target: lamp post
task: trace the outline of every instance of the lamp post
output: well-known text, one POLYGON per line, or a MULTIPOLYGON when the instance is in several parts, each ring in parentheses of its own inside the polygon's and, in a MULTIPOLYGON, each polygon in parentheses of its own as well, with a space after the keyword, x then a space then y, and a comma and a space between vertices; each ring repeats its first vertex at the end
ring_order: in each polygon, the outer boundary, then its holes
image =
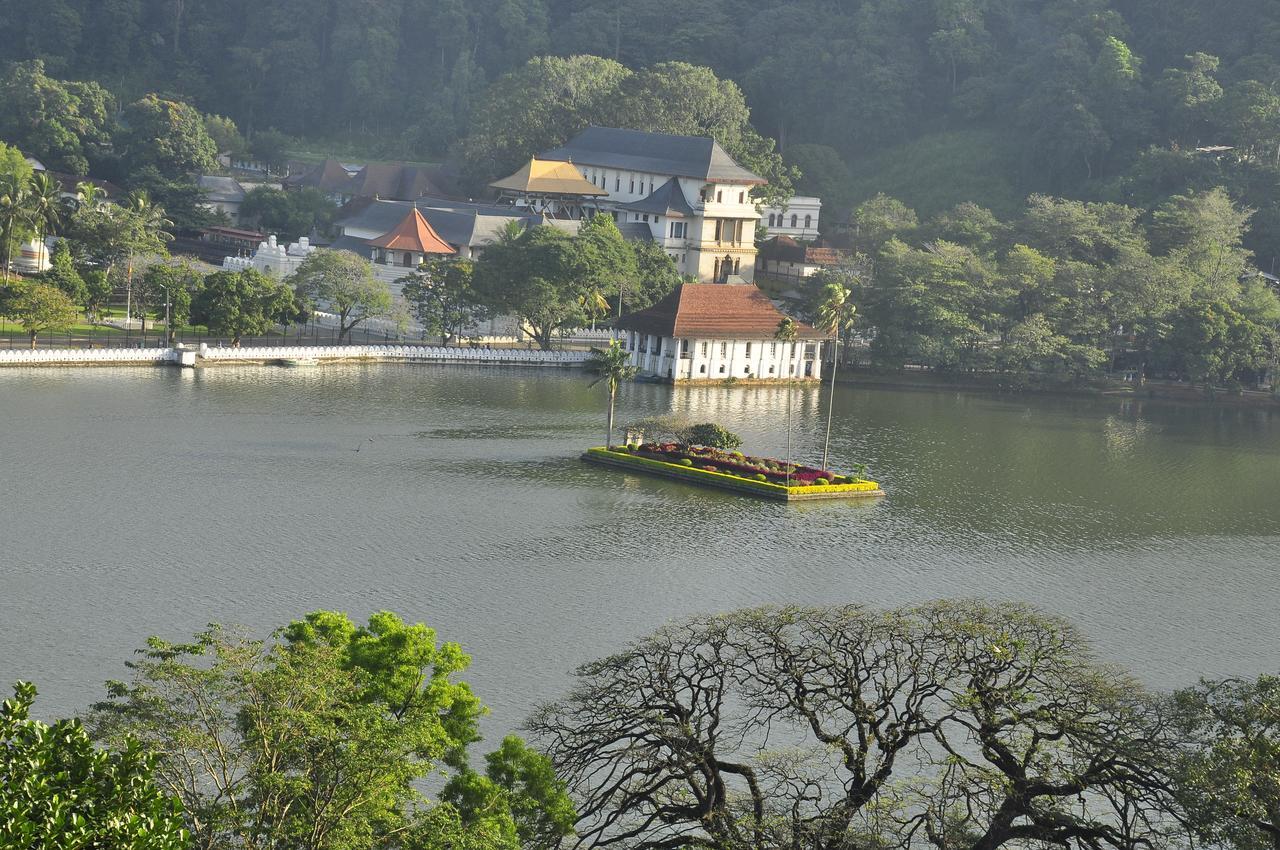
POLYGON ((778 324, 774 334, 774 339, 783 343, 785 355, 787 343, 792 343, 791 355, 788 360, 787 389, 787 427, 785 473, 785 483, 789 488, 792 467, 791 460, 792 399, 791 375, 790 370, 794 368, 794 342, 797 337, 797 333, 794 321, 789 318, 783 318, 778 324))

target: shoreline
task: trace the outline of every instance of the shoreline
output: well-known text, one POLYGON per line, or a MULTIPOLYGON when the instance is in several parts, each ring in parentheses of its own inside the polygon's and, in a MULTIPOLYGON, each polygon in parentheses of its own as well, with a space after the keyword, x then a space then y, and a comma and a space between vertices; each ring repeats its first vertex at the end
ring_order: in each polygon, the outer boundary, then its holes
POLYGON ((952 376, 926 372, 880 372, 843 367, 837 374, 836 383, 847 386, 929 391, 957 391, 1010 396, 1051 396, 1098 399, 1119 399, 1139 401, 1156 401, 1199 406, 1228 406, 1280 410, 1280 395, 1254 390, 1239 392, 1217 387, 1209 397, 1202 386, 1150 380, 1140 386, 1116 383, 1103 386, 1041 385, 1019 384, 1015 375, 986 380, 972 376, 952 376))

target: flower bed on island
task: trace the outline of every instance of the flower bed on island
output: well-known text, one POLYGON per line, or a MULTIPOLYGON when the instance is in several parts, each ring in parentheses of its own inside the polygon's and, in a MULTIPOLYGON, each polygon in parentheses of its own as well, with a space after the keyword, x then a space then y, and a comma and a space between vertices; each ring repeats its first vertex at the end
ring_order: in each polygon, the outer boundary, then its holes
POLYGON ((884 495, 879 485, 858 475, 843 474, 764 457, 746 455, 740 452, 671 443, 638 445, 588 449, 585 460, 657 474, 788 501, 795 500, 884 495))

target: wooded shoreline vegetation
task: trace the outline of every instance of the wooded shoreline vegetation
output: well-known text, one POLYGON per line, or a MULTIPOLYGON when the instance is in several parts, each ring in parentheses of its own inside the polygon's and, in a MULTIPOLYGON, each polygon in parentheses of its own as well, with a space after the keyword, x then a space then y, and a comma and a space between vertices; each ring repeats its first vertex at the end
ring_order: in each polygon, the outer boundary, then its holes
POLYGON ((0 844, 7 848, 79 847, 88 850, 286 850, 551 850, 558 847, 887 850, 982 850, 1059 847, 1087 850, 1152 850, 1193 847, 1256 850, 1280 847, 1280 678, 1206 681, 1173 693, 1155 693, 1098 657, 1071 624, 1020 605, 942 601, 887 611, 864 606, 766 607, 676 621, 576 671, 571 691, 536 710, 523 726, 531 744, 512 734, 472 766, 484 704, 460 677, 471 662, 457 643, 439 641, 433 629, 382 611, 361 626, 339 612, 315 611, 265 637, 214 624, 182 642, 152 636, 84 719, 46 724, 30 718, 36 688, 21 682, 0 710, 0 844))

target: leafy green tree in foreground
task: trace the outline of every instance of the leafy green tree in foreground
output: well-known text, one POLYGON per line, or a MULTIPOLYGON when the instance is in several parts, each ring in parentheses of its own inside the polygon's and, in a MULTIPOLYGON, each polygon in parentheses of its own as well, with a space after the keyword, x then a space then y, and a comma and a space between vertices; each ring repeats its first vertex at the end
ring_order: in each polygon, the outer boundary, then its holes
POLYGON ((586 318, 580 300, 590 287, 591 274, 584 266, 585 256, 575 238, 550 226, 538 225, 519 233, 504 233, 498 241, 488 247, 476 265, 474 284, 478 297, 487 305, 498 312, 517 316, 543 350, 550 350, 557 330, 582 326, 586 318))
POLYGON ((88 298, 88 289, 84 280, 75 266, 67 240, 59 240, 54 249, 50 268, 41 274, 40 279, 61 291, 76 304, 85 304, 88 298))
POLYGON ((442 345, 447 345, 467 328, 486 317, 486 311, 479 303, 472 285, 475 266, 471 259, 456 257, 436 257, 426 259, 414 273, 402 279, 402 293, 412 313, 426 331, 440 335, 442 345))
POLYGON ((42 283, 29 283, 22 286, 10 302, 7 311, 10 317, 21 323, 29 336, 31 348, 35 350, 38 334, 67 329, 75 323, 78 313, 76 306, 68 296, 53 286, 42 283))
POLYGON ((231 336, 233 347, 239 347, 242 337, 265 334, 276 324, 289 320, 297 311, 294 293, 291 288, 252 269, 237 272, 223 271, 213 273, 205 278, 191 303, 191 321, 206 326, 212 334, 231 336))
POLYGON ((617 392, 622 382, 634 377, 638 369, 630 364, 630 355, 622 346, 619 340, 612 339, 607 349, 593 348, 587 367, 599 375, 590 386, 606 382, 609 393, 609 400, 607 414, 607 428, 605 447, 611 447, 614 428, 614 417, 617 392))
POLYGON ((347 251, 319 249, 307 256, 287 282, 293 286, 301 298, 309 302, 316 302, 336 313, 339 321, 338 341, 344 340, 355 326, 371 318, 392 316, 393 300, 389 287, 375 277, 370 263, 365 259, 347 251))
POLYGON ((316 611, 261 640, 214 624, 184 644, 151 637, 132 667, 132 682, 109 682, 109 698, 93 708, 94 731, 113 744, 135 736, 157 753, 156 781, 184 802, 196 848, 289 848, 299 850, 365 850, 370 847, 517 850, 522 829, 534 835, 572 819, 562 787, 550 778, 545 758, 519 748, 490 760, 497 766, 484 776, 469 777, 466 766, 467 747, 478 740, 477 720, 486 711, 468 685, 456 678, 471 662, 456 643, 438 642, 434 630, 385 612, 372 615, 367 625, 357 625, 342 613, 316 611), (475 781, 458 780, 443 802, 432 802, 419 791, 419 781, 445 768, 475 781))
POLYGON ((1197 687, 1181 691, 1174 697, 1183 720, 1187 744, 1177 766, 1178 789, 1198 838, 1209 844, 1225 844, 1243 850, 1280 849, 1280 676, 1263 676, 1252 682, 1233 679, 1203 682, 1197 687))
POLYGON ((78 720, 60 720, 51 726, 28 717, 37 692, 31 683, 19 682, 15 687, 15 697, 0 705, 0 846, 14 850, 39 850, 56 847, 62 850, 182 850, 190 845, 178 800, 160 790, 153 776, 152 758, 135 739, 124 740, 118 753, 96 749, 78 720))
POLYGON ((187 324, 190 318, 193 295, 199 288, 203 281, 201 274, 189 261, 167 263, 155 263, 147 269, 136 284, 137 290, 136 296, 144 308, 149 309, 159 318, 167 321, 166 334, 169 344, 173 344, 177 329, 187 324))

